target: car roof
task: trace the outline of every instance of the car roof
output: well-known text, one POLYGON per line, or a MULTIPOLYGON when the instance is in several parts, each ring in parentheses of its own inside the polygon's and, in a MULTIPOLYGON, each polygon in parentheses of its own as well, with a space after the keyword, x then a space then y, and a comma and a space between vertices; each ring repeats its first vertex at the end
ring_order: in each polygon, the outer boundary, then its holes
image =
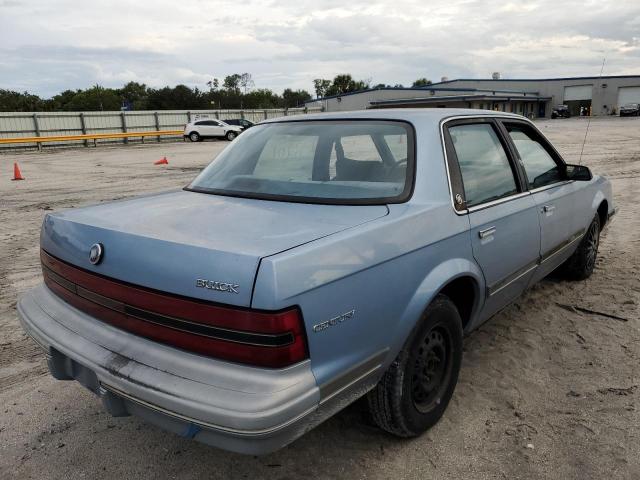
POLYGON ((339 120, 350 119, 398 120, 411 122, 420 121, 430 121, 436 124, 440 123, 441 120, 452 117, 467 116, 484 116, 509 117, 523 119, 523 116, 511 113, 490 110, 470 109, 440 108, 399 108, 397 109, 374 109, 354 111, 334 112, 330 112, 280 117, 262 121, 261 123, 269 123, 287 121, 339 120))

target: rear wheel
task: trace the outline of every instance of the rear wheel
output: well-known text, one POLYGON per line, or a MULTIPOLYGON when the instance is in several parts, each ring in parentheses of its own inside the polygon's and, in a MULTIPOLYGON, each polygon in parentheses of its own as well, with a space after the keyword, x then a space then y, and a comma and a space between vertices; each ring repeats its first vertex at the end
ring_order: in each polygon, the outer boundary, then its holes
POLYGON ((237 137, 237 132, 233 131, 228 131, 225 136, 228 141, 231 141, 237 137))
POLYGON ((196 142, 201 141, 202 137, 196 132, 192 132, 189 134, 189 138, 192 142, 196 142))
POLYGON ((600 225, 599 215, 596 214, 581 241, 579 246, 569 259, 561 266, 562 273, 567 277, 574 280, 582 280, 588 278, 592 273, 594 269, 599 245, 600 225))
POLYGON ((454 304, 445 295, 438 295, 426 310, 421 321, 407 341, 403 349, 385 373, 377 386, 367 396, 368 406, 373 420, 381 428, 397 436, 404 437, 411 437, 419 435, 434 425, 442 416, 453 394, 457 382, 462 356, 462 322, 458 311, 454 304))

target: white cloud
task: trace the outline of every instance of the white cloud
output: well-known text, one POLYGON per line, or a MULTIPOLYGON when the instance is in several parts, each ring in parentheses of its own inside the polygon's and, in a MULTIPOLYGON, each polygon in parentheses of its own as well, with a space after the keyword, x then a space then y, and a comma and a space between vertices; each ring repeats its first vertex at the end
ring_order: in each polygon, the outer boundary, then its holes
POLYGON ((312 89, 312 79, 350 72, 357 78, 371 78, 373 82, 410 84, 414 79, 425 76, 437 81, 441 76, 487 78, 494 70, 512 78, 598 74, 603 57, 607 58, 605 74, 640 73, 640 3, 635 0, 566 1, 442 0, 430 1, 398 0, 391 3, 378 0, 328 0, 321 2, 309 0, 256 1, 163 0, 130 2, 122 0, 82 2, 78 0, 0 0, 0 88, 32 91, 47 96, 69 88, 83 88, 96 83, 116 87, 131 79, 157 87, 182 83, 203 88, 208 79, 238 72, 252 72, 257 86, 278 90, 288 87, 312 89))

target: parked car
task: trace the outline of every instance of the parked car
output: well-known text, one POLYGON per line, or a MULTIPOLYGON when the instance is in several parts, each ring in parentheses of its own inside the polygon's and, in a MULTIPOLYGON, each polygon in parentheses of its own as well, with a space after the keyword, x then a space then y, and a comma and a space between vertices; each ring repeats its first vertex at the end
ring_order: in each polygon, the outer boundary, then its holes
POLYGON ((586 166, 567 164, 531 121, 512 113, 443 109, 399 109, 308 115, 265 121, 242 135, 183 190, 47 214, 43 221, 40 251, 44 282, 19 299, 18 310, 24 328, 46 352, 51 375, 60 380, 76 380, 99 396, 112 415, 137 415, 172 432, 232 451, 255 454, 278 450, 364 394, 374 422, 398 437, 417 437, 441 418, 454 392, 462 359, 463 337, 519 296, 528 287, 559 267, 571 279, 585 279, 593 273, 601 231, 615 211, 610 181, 592 174, 586 166))
POLYGON ((229 125, 222 121, 213 119, 202 119, 186 124, 184 130, 183 137, 188 138, 193 142, 201 141, 207 138, 225 138, 230 141, 234 139, 242 132, 242 128, 234 125, 229 125))
POLYGON ((551 116, 552 119, 559 118, 570 118, 571 116, 569 107, 566 105, 558 105, 554 107, 553 107, 552 111, 551 116))
POLYGON ((620 116, 639 116, 640 114, 640 104, 636 103, 630 103, 632 104, 627 104, 621 107, 620 108, 620 116))
POLYGON ((224 122, 229 125, 234 125, 239 126, 244 130, 250 128, 255 125, 254 123, 245 119, 224 119, 224 122))

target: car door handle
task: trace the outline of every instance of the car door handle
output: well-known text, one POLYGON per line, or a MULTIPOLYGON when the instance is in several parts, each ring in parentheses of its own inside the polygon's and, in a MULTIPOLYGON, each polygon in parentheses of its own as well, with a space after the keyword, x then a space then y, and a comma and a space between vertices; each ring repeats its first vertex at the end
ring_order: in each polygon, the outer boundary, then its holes
POLYGON ((484 238, 488 237, 492 235, 496 232, 496 227, 494 226, 487 228, 479 231, 478 234, 480 238, 484 238))
POLYGON ((542 209, 543 211, 543 212, 547 213, 552 211, 555 210, 555 206, 553 205, 544 205, 542 209))

